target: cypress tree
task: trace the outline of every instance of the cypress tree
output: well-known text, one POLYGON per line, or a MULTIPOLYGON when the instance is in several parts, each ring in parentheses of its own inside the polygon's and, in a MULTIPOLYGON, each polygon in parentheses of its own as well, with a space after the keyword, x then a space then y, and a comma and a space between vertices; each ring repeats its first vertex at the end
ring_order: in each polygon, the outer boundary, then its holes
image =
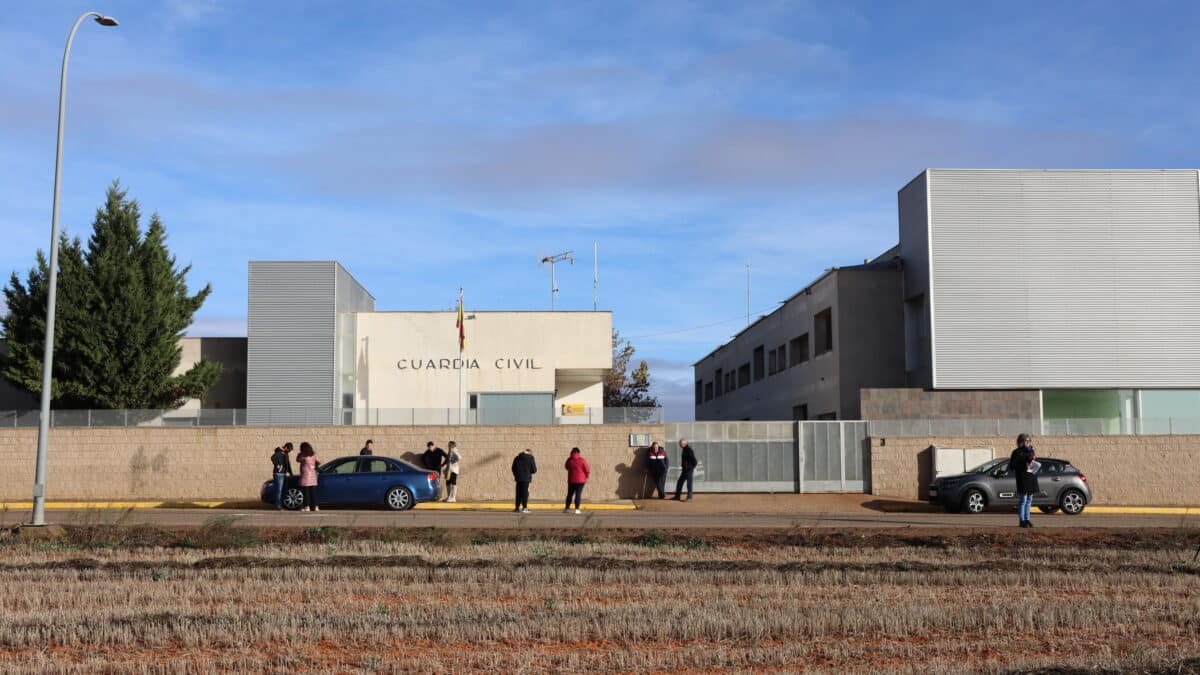
MULTIPOLYGON (((178 340, 211 291, 210 285, 189 296, 185 278, 191 265, 180 268, 167 248, 165 227, 155 213, 145 233, 141 232, 139 207, 115 181, 108 189, 104 206, 97 210, 87 247, 63 235, 60 245, 52 399, 55 408, 132 409, 178 408, 186 399, 202 396, 221 374, 219 364, 203 360, 181 375, 172 375, 182 359, 178 340)), ((0 321, 10 350, 7 357, 0 357, 0 375, 15 386, 40 395, 48 264, 40 250, 24 285, 14 272, 3 292, 10 313, 0 321)))

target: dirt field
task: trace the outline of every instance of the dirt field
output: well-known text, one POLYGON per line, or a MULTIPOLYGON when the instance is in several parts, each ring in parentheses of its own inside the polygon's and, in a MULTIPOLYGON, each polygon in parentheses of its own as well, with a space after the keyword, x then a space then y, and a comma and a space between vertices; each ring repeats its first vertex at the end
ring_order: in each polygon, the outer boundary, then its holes
POLYGON ((831 531, 798 528, 701 536, 693 530, 670 531, 370 529, 249 530, 218 519, 201 528, 173 530, 108 526, 74 527, 57 540, 0 539, 0 672, 530 672, 590 670, 596 672, 1024 672, 1200 672, 1200 565, 1191 561, 1200 539, 1196 530, 942 531, 831 531))

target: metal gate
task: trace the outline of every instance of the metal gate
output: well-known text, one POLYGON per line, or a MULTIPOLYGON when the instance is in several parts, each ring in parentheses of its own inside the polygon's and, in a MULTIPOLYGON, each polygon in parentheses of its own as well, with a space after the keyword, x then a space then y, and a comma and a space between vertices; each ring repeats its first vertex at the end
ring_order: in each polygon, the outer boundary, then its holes
POLYGON ((869 487, 867 478, 869 457, 865 449, 865 441, 867 437, 867 423, 860 421, 816 421, 798 423, 799 444, 802 457, 803 473, 800 492, 866 492, 869 487))
POLYGON ((697 456, 698 465, 694 474, 695 488, 698 492, 861 492, 868 490, 868 456, 865 450, 866 422, 823 421, 819 422, 699 422, 666 424, 667 447, 671 468, 668 475, 669 485, 673 485, 680 472, 679 439, 687 439, 697 456))

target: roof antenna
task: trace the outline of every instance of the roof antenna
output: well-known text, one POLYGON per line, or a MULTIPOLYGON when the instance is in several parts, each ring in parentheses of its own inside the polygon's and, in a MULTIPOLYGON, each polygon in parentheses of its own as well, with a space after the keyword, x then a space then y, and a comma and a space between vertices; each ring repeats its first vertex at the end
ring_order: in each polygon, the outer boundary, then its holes
POLYGON ((593 246, 593 258, 594 262, 593 277, 593 311, 597 311, 598 307, 598 244, 594 239, 593 246))
POLYGON ((555 311, 556 305, 556 297, 559 291, 556 282, 556 271, 555 266, 557 262, 568 261, 572 266, 575 260, 573 256, 574 250, 569 250, 559 254, 545 256, 540 259, 540 263, 544 265, 548 264, 551 270, 551 311, 555 311))

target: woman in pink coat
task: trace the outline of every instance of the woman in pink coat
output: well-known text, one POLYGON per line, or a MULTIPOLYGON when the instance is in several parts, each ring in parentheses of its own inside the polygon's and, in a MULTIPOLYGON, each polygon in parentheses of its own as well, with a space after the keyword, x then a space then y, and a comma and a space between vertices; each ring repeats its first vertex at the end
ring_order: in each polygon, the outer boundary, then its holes
POLYGON ((579 448, 575 447, 571 451, 565 465, 567 471, 568 489, 564 511, 569 514, 572 497, 575 505, 574 514, 581 514, 580 506, 582 490, 590 475, 590 467, 588 463, 582 456, 579 448))
POLYGON ((302 442, 297 461, 299 465, 299 479, 298 483, 303 493, 304 503, 304 511, 319 511, 319 505, 317 499, 318 469, 321 463, 312 446, 307 442, 302 442))

